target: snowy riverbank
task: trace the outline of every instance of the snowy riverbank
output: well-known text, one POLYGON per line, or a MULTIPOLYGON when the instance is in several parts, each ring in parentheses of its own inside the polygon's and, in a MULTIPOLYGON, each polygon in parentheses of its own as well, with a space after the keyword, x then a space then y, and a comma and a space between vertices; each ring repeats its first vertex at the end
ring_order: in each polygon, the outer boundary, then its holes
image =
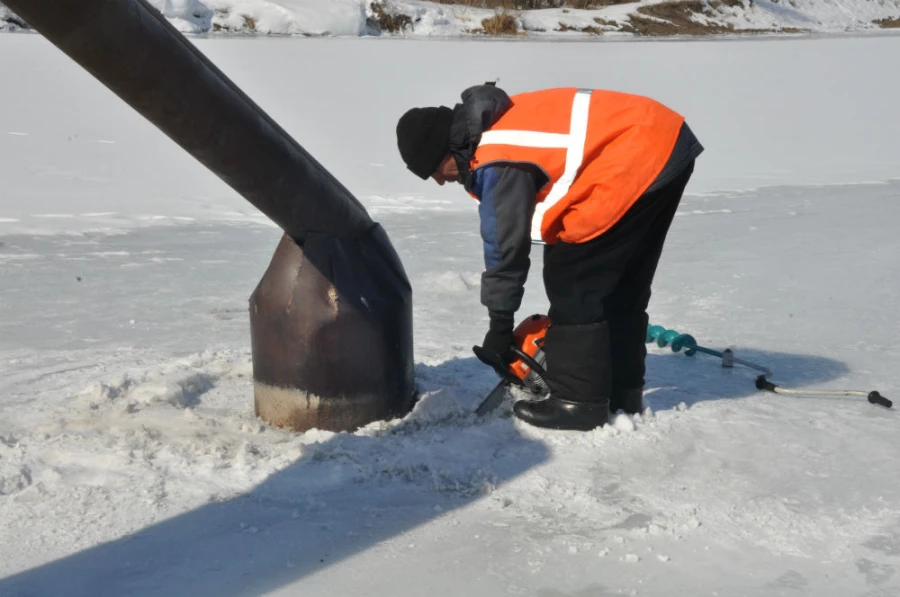
MULTIPOLYGON (((575 38, 598 36, 653 36, 761 33, 841 33, 890 29, 900 26, 900 3, 896 0, 793 0, 788 3, 775 0, 636 0, 629 2, 595 2, 590 10, 562 7, 534 10, 499 9, 503 18, 496 18, 498 9, 470 6, 471 2, 455 4, 406 0, 150 0, 180 31, 193 34, 213 34, 336 36, 396 35, 407 37, 467 37, 499 34, 534 37, 575 38)), ((28 25, 0 5, 0 31, 26 29, 28 25)), ((504 5, 495 0, 486 5, 504 5)))

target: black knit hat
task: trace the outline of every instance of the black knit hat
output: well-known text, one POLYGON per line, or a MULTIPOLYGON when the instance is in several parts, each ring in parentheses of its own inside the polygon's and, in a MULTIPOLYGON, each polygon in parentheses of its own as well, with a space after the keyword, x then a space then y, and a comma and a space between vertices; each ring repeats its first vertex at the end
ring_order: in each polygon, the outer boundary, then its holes
POLYGON ((396 128, 398 147, 402 158, 407 165, 408 169, 424 180, 431 176, 449 151, 449 139, 453 112, 449 107, 414 108, 406 112, 400 119, 396 128))

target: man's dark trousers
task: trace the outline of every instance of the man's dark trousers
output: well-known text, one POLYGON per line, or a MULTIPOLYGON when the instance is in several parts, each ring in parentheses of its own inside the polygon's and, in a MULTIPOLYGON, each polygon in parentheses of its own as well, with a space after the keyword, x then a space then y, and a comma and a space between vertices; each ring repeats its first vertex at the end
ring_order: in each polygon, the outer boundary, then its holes
POLYGON ((641 388, 644 383, 646 350, 645 342, 651 286, 667 234, 694 166, 693 161, 681 174, 661 188, 644 194, 611 229, 591 241, 576 244, 559 242, 545 247, 543 272, 545 288, 550 304, 549 318, 560 334, 548 334, 546 346, 551 392, 564 399, 590 402, 608 399, 608 394, 616 389, 641 388), (595 373, 578 373, 593 366, 595 373))

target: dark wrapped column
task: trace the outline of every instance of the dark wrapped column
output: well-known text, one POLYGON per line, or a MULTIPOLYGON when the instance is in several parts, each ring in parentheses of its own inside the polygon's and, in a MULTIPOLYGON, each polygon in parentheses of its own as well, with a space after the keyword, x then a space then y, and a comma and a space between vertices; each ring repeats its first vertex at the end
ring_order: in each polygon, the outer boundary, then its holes
POLYGON ((257 412, 267 421, 301 430, 315 426, 335 430, 352 429, 378 419, 402 414, 410 408, 414 392, 410 288, 401 264, 385 233, 341 184, 144 0, 3 0, 8 7, 276 223, 286 232, 266 275, 251 298, 251 324, 257 412))
POLYGON ((339 239, 326 235, 310 235, 302 249, 286 235, 280 243, 268 269, 250 300, 256 411, 267 422, 295 429, 318 428, 347 431, 369 422, 405 414, 413 404, 411 293, 398 259, 386 259, 377 249, 387 238, 378 224, 359 239, 339 239))

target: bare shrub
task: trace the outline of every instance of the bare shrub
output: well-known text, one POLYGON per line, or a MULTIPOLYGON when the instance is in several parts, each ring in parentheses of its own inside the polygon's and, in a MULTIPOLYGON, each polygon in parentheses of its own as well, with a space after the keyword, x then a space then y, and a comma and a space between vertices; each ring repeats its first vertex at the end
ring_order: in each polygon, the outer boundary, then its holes
POLYGON ((374 15, 374 19, 370 19, 368 24, 379 31, 385 31, 391 33, 398 33, 408 29, 412 29, 412 20, 410 16, 405 14, 396 12, 387 8, 383 2, 371 2, 370 7, 374 15))
POLYGON ((495 36, 506 35, 517 35, 519 32, 516 17, 511 13, 501 10, 491 17, 482 20, 482 26, 486 34, 495 36))

